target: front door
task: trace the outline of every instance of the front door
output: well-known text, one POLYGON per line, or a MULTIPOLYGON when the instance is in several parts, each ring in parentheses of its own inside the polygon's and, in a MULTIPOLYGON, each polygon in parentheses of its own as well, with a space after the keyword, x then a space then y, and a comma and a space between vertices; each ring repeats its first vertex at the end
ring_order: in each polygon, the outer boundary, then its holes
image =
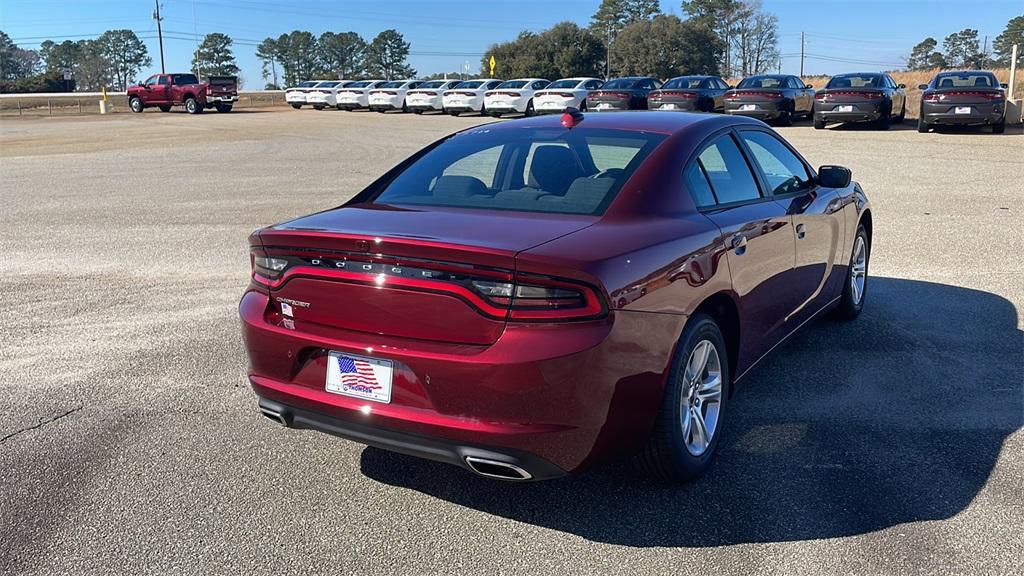
POLYGON ((835 190, 818 186, 805 162, 774 133, 758 129, 743 129, 738 132, 754 163, 764 186, 792 219, 795 250, 794 267, 786 284, 786 290, 792 291, 794 305, 784 318, 787 332, 793 330, 831 301, 836 295, 843 271, 843 240, 845 232, 841 198, 835 190))

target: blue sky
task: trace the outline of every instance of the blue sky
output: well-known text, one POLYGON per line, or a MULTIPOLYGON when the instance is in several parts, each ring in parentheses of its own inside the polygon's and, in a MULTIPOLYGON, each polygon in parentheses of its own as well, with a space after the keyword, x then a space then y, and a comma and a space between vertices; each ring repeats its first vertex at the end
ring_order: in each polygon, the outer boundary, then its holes
MULTIPOLYGON (((512 0, 500 3, 491 1, 415 0, 330 1, 288 0, 163 0, 164 31, 176 39, 165 38, 165 54, 168 70, 187 70, 195 42, 189 38, 211 32, 224 32, 237 39, 235 52, 248 87, 261 87, 260 66, 251 43, 296 29, 314 32, 353 30, 369 40, 382 29, 397 28, 412 44, 410 62, 421 74, 458 70, 467 60, 474 72, 489 43, 512 39, 521 29, 542 30, 559 21, 570 20, 586 25, 600 0, 512 0)), ((783 72, 799 73, 800 31, 806 31, 807 74, 898 67, 915 43, 930 35, 941 41, 948 33, 971 27, 992 39, 1002 31, 1010 18, 1024 12, 1023 0, 763 0, 764 7, 778 16, 783 72)), ((142 76, 160 68, 151 0, 0 0, 0 28, 24 48, 36 48, 44 38, 59 40, 91 37, 111 28, 129 28, 144 36, 155 65, 142 76)), ((681 14, 680 2, 662 0, 663 12, 681 14)))

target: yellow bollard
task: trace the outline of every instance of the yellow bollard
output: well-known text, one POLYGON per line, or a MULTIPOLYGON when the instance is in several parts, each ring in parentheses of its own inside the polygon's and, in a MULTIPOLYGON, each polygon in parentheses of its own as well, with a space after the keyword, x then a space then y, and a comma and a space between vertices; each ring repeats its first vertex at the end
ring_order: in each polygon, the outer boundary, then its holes
POLYGON ((99 102, 100 114, 107 114, 108 109, 107 108, 107 97, 105 85, 102 89, 102 98, 99 102))

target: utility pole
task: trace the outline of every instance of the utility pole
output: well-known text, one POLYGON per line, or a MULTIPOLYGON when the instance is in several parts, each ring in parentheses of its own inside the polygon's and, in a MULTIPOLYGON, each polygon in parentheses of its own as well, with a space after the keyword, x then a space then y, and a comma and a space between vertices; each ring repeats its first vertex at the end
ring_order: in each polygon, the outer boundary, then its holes
POLYGON ((803 30, 801 33, 801 44, 800 67, 800 77, 803 78, 804 74, 805 49, 805 36, 803 30))
POLYGON ((156 9, 154 17, 157 23, 158 33, 161 68, 161 73, 166 74, 164 59, 164 55, 161 24, 162 18, 160 14, 160 5, 159 0, 155 0, 156 9))
POLYGON ((607 81, 610 77, 610 57, 611 35, 611 25, 609 21, 606 30, 606 71, 605 80, 607 81))
POLYGON ((988 35, 985 35, 982 53, 982 61, 980 66, 982 69, 987 68, 987 63, 989 59, 988 56, 988 35))

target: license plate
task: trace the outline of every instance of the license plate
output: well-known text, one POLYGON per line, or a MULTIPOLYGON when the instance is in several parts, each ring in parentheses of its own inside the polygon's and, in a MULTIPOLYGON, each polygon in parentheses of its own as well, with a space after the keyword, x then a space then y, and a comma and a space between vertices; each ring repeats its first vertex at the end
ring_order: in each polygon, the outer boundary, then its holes
POLYGON ((744 104, 746 105, 741 105, 740 110, 743 111, 751 111, 756 110, 757 106, 753 104, 744 104))
POLYGON ((454 105, 459 106, 465 105, 466 101, 461 99, 454 99, 450 100, 450 105, 454 105))
POLYGON ((955 113, 958 114, 970 114, 971 112, 971 107, 955 107, 955 113))
POLYGON ((843 105, 841 106, 837 106, 836 109, 839 112, 853 112, 853 106, 851 105, 843 105))
POLYGON ((329 351, 325 390, 329 392, 382 403, 390 403, 392 386, 393 361, 372 358, 333 351, 329 351))
POLYGON ((607 103, 601 103, 597 105, 596 109, 599 110, 605 110, 610 109, 612 108, 611 104, 607 103))
POLYGON ((676 109, 676 105, 674 104, 663 104, 660 109, 667 110, 674 110, 676 109))

